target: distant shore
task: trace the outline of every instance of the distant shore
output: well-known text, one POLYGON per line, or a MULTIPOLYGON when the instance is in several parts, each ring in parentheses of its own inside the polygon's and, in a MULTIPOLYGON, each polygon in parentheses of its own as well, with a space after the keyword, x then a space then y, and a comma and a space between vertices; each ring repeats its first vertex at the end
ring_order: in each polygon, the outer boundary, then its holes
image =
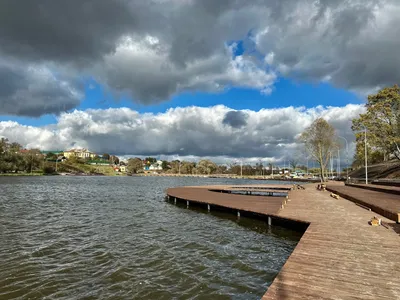
POLYGON ((287 181, 291 181, 314 182, 318 182, 321 180, 317 178, 283 178, 276 176, 272 177, 270 176, 261 176, 257 175, 253 176, 249 175, 248 176, 244 175, 243 176, 232 174, 212 174, 208 175, 202 174, 177 174, 159 173, 161 174, 155 173, 141 173, 137 174, 133 174, 132 176, 145 177, 187 177, 210 178, 218 178, 241 179, 264 180, 287 181))

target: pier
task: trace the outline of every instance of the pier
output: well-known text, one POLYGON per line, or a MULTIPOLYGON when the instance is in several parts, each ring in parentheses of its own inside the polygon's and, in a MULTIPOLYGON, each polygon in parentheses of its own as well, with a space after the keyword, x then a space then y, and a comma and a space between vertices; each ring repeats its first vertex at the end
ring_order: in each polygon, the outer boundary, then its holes
MULTIPOLYGON (((249 216, 263 219, 270 225, 290 226, 292 228, 304 231, 302 238, 262 298, 263 300, 281 299, 400 299, 400 225, 391 220, 342 197, 332 198, 330 192, 317 190, 314 184, 306 184, 304 190, 288 185, 222 186, 209 186, 172 188, 167 190, 167 200, 174 203, 183 203, 187 206, 200 206, 209 210, 218 209, 228 210, 240 216, 249 216), (235 194, 221 191, 246 190, 277 190, 286 191, 287 195, 282 197, 235 194), (381 218, 383 226, 370 226, 369 221, 375 216, 381 218)), ((333 187, 341 188, 341 184, 332 184, 333 187)))

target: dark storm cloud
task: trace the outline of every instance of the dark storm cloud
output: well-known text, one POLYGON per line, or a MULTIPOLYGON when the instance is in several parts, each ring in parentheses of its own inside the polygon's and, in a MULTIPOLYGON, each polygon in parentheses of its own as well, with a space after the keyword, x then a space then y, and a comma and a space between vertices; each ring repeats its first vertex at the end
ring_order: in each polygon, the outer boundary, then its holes
MULTIPOLYGON (((47 60, 77 63, 89 63, 96 59, 101 59, 104 54, 113 51, 117 40, 121 34, 137 29, 135 25, 139 20, 140 10, 129 9, 128 1, 88 0, 36 0, 32 1, 16 0, 1 0, 0 5, 0 46, 4 54, 20 57, 29 60, 47 60)), ((146 10, 141 13, 147 14, 146 10)))
POLYGON ((61 78, 57 78, 50 70, 38 67, 14 64, 5 64, 0 61, 0 114, 19 115, 34 117, 38 117, 44 114, 58 114, 61 112, 66 111, 75 107, 79 104, 79 100, 81 96, 79 91, 80 85, 72 79, 66 81, 61 78))
POLYGON ((254 1, 154 0, 149 1, 131 0, 37 0, 33 1, 15 0, 1 0, 0 5, 0 64, 2 81, 0 94, 1 114, 38 115, 76 107, 82 99, 83 89, 75 83, 85 78, 93 78, 115 95, 126 94, 138 103, 149 104, 168 100, 172 95, 187 91, 217 92, 233 86, 251 88, 268 94, 276 78, 276 71, 288 77, 309 81, 326 81, 342 88, 364 92, 400 81, 400 63, 397 52, 400 47, 397 31, 400 26, 400 3, 396 0, 258 0, 254 1), (45 69, 58 76, 52 84, 37 84, 40 79, 35 75, 27 75, 25 68, 45 69), (227 42, 244 39, 245 55, 235 59, 227 42), (255 53, 266 56, 265 64, 251 56, 255 53), (3 75, 7 67, 10 71, 8 76, 3 75))
POLYGON ((234 128, 240 128, 246 125, 248 116, 245 112, 241 111, 230 111, 226 113, 222 121, 224 125, 225 124, 228 125, 234 128))
POLYGON ((283 0, 266 19, 264 31, 260 31, 254 35, 258 50, 264 53, 273 53, 273 64, 286 76, 311 81, 328 81, 339 87, 362 92, 367 92, 379 87, 393 84, 400 81, 400 61, 397 55, 397 50, 400 46, 400 41, 397 37, 397 29, 400 25, 400 19, 398 15, 400 11, 400 1, 390 0, 314 1, 303 0, 297 1, 283 0), (285 11, 286 17, 281 13, 285 11))

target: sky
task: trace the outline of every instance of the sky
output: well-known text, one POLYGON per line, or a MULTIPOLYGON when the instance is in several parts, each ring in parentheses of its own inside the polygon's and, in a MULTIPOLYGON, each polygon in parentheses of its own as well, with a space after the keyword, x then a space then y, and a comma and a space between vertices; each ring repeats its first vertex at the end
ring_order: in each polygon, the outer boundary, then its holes
MULTIPOLYGON (((258 0, 251 1, 231 0, 222 1, 202 0, 114 0, 39 0, 33 1, 1 0, 0 12, 0 136, 20 143, 25 147, 46 150, 63 150, 75 147, 83 147, 98 153, 110 153, 125 157, 150 155, 167 159, 193 159, 210 158, 219 162, 245 161, 252 163, 262 161, 280 164, 294 157, 303 162, 308 158, 297 138, 316 118, 323 117, 334 126, 338 134, 349 141, 349 157, 354 154, 354 135, 351 129, 351 120, 365 111, 366 95, 400 81, 400 42, 397 31, 400 25, 400 2, 396 0, 258 0)), ((347 155, 343 147, 342 157, 347 155)))

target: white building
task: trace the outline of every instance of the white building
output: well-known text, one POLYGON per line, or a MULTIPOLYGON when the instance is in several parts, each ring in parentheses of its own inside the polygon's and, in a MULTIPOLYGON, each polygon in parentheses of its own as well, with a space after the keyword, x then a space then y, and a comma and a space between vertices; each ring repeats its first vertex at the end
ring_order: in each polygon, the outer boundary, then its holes
POLYGON ((162 171, 162 161, 160 160, 156 161, 158 162, 151 164, 153 165, 150 165, 148 170, 151 171, 162 171))

